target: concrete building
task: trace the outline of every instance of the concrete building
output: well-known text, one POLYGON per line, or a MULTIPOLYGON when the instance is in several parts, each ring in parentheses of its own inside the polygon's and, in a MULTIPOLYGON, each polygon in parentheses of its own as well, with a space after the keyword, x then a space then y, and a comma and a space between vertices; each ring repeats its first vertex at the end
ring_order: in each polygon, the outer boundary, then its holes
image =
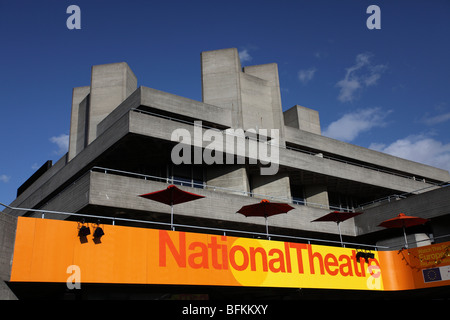
MULTIPOLYGON (((295 209, 286 214, 270 217, 270 234, 286 235, 330 241, 331 245, 340 245, 336 223, 310 223, 331 211, 364 211, 362 215, 340 224, 345 242, 402 247, 403 235, 397 231, 378 227, 379 223, 402 212, 430 219, 429 224, 409 230, 408 240, 413 246, 450 240, 444 236, 450 234, 450 188, 446 188, 450 175, 447 171, 378 152, 322 136, 318 111, 297 105, 287 109, 282 107, 278 69, 275 63, 242 68, 236 48, 201 52, 202 101, 196 101, 143 86, 138 86, 136 77, 126 62, 93 66, 90 85, 73 89, 69 151, 58 162, 42 169, 25 183, 10 207, 88 214, 169 223, 170 207, 138 197, 138 195, 166 188, 171 183, 182 185, 184 190, 203 195, 205 199, 188 203, 175 212, 174 221, 178 230, 197 231, 192 226, 236 230, 228 233, 238 235, 238 230, 265 233, 265 218, 246 218, 236 212, 239 208, 264 198, 277 202, 289 202, 295 209), (277 129, 278 171, 272 175, 261 175, 261 168, 268 167, 250 152, 251 137, 244 137, 245 161, 219 164, 196 163, 175 165, 170 155, 178 141, 172 141, 172 133, 181 129, 192 134, 193 152, 207 148, 211 141, 195 138, 195 129, 203 135, 210 128, 222 133, 228 129, 243 129, 246 133, 263 129, 277 129)), ((1 217, 1 270, 0 297, 5 298, 15 297, 4 281, 9 281, 16 221, 18 216, 41 217, 41 212, 5 208, 1 217)), ((79 220, 77 216, 45 213, 45 218, 79 220)), ((224 147, 223 159, 236 159, 235 154, 224 147)), ((133 226, 149 226, 136 222, 127 222, 133 226)), ((256 139, 265 140, 260 134, 256 139)))

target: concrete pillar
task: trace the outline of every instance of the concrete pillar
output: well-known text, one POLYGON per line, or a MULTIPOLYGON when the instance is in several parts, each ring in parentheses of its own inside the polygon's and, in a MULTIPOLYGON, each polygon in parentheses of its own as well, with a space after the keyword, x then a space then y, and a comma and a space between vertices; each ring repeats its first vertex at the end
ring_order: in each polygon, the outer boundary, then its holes
POLYGON ((84 87, 78 87, 73 89, 72 102, 71 116, 70 133, 69 143, 68 162, 72 159, 81 151, 85 148, 87 140, 87 117, 89 110, 89 95, 90 89, 89 85, 84 87))
POLYGON ((311 185, 309 186, 303 186, 304 193, 304 197, 305 201, 308 206, 314 206, 328 209, 329 207, 329 202, 327 188, 326 186, 316 185, 311 185))
POLYGON ((255 175, 251 177, 252 192, 255 194, 254 197, 259 198, 266 198, 270 201, 278 202, 287 201, 291 200, 291 192, 290 188, 289 177, 287 173, 280 172, 274 175, 255 175), (278 198, 280 199, 271 199, 271 197, 278 198))
POLYGON ((240 80, 241 66, 237 48, 235 48, 221 50, 207 51, 201 53, 202 98, 203 102, 232 110, 232 124, 234 128, 243 128, 242 119, 241 91, 240 80))
POLYGON ((206 103, 231 109, 233 117, 232 124, 234 128, 251 129, 280 129, 280 139, 284 139, 284 120, 282 112, 281 98, 277 63, 244 67, 242 71, 237 48, 226 49, 202 52, 201 55, 202 77, 202 100, 206 103))
POLYGON ((321 135, 321 131, 319 115, 318 111, 300 106, 296 105, 291 108, 287 110, 283 113, 285 125, 292 127, 305 131, 321 135))
MULTIPOLYGON (((277 63, 245 67, 242 71, 237 48, 202 52, 201 56, 202 74, 202 94, 203 102, 232 110, 232 128, 245 130, 252 129, 257 131, 261 129, 267 129, 270 136, 270 129, 279 129, 279 145, 284 146, 284 120, 282 112, 280 89, 277 63)), ((230 169, 211 169, 216 177, 207 180, 209 184, 232 188, 237 187, 241 190, 248 190, 248 181, 245 168, 233 165, 230 169)), ((261 193, 266 192, 270 195, 280 195, 285 198, 290 196, 289 176, 277 176, 255 178, 256 190, 261 193)))
POLYGON ((229 189, 229 190, 222 189, 217 189, 217 191, 222 191, 235 194, 243 195, 247 195, 250 190, 249 186, 249 182, 247 177, 247 173, 244 165, 223 165, 206 166, 206 178, 208 186, 212 186, 229 189))
POLYGON ((244 68, 244 74, 252 76, 252 77, 245 77, 245 81, 240 82, 247 88, 249 83, 255 82, 262 88, 261 94, 257 94, 253 91, 247 92, 243 90, 243 110, 244 122, 247 126, 252 127, 250 121, 255 118, 255 113, 260 111, 260 116, 262 119, 260 128, 271 129, 276 129, 280 130, 280 145, 285 145, 284 140, 284 119, 282 109, 278 67, 276 63, 250 66, 244 68), (264 82, 259 81, 258 79, 264 80, 264 82), (256 81, 252 78, 256 76, 256 81))
POLYGON ((97 125, 108 115, 122 102, 132 93, 137 89, 137 78, 129 67, 127 63, 123 62, 119 63, 92 66, 91 77, 90 95, 89 108, 89 118, 88 145, 97 137, 97 125))

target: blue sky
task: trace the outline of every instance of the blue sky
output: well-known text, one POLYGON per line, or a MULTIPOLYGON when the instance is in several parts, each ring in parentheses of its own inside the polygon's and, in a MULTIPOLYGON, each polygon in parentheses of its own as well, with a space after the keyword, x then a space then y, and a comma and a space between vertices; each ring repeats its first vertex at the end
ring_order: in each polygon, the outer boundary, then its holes
POLYGON ((200 51, 237 47, 244 65, 278 62, 283 107, 284 111, 296 104, 319 110, 323 134, 344 141, 450 170, 450 1, 323 0, 313 1, 102 1, 96 0, 10 1, 0 0, 0 33, 1 39, 0 90, 0 202, 10 203, 15 197, 16 189, 47 160, 57 161, 67 149, 67 136, 69 132, 72 87, 89 85, 91 65, 124 61, 128 63, 138 78, 138 84, 201 101, 200 51), (367 7, 373 3, 381 8, 381 30, 370 30, 366 27, 367 7), (74 4, 81 8, 81 30, 70 30, 66 27, 67 7, 74 4))

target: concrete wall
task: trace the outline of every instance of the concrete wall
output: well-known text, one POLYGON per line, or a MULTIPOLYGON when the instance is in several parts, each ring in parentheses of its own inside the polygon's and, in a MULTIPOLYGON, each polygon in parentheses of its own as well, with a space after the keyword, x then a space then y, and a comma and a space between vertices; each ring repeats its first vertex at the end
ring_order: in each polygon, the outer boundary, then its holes
MULTIPOLYGON (((39 209, 46 210, 54 211, 71 212, 77 212, 89 204, 89 196, 90 176, 88 172, 72 183, 54 197, 39 209)), ((46 213, 44 218, 55 219, 66 219, 69 217, 66 215, 62 215, 50 213, 46 213)), ((42 217, 42 213, 35 213, 29 216, 41 218, 42 217)))
POLYGON ((14 248, 15 236, 17 224, 17 218, 0 212, 0 300, 15 300, 17 299, 13 292, 9 288, 4 281, 9 281, 10 279, 12 263, 14 248))

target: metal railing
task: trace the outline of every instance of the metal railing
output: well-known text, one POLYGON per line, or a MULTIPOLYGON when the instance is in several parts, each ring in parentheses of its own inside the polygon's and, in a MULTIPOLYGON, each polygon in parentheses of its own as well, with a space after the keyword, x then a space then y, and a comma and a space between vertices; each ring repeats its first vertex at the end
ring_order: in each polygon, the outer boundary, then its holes
POLYGON ((97 215, 58 211, 39 209, 13 207, 0 203, 0 205, 11 210, 23 211, 41 213, 41 218, 46 219, 45 214, 52 214, 78 217, 102 220, 110 220, 112 225, 116 225, 118 221, 148 224, 160 226, 164 226, 171 230, 172 226, 175 228, 179 228, 214 231, 222 233, 226 237, 226 233, 250 235, 259 238, 268 238, 269 240, 272 238, 291 239, 297 241, 302 241, 311 244, 311 242, 318 243, 331 243, 339 246, 344 245, 342 246, 348 245, 355 248, 374 248, 374 250, 383 249, 387 249, 390 247, 384 246, 349 242, 343 241, 344 242, 338 241, 322 239, 296 236, 279 234, 257 232, 245 230, 230 229, 192 225, 174 223, 146 220, 97 215))
POLYGON ((175 177, 163 177, 132 172, 121 170, 95 166, 90 169, 90 171, 103 172, 106 174, 111 173, 126 176, 132 176, 146 180, 152 180, 166 183, 177 184, 183 186, 188 186, 196 188, 205 189, 216 191, 218 190, 234 194, 239 194, 251 197, 263 198, 265 199, 286 202, 299 205, 303 205, 317 208, 353 212, 355 209, 346 208, 315 203, 308 201, 285 197, 280 197, 257 193, 254 192, 224 187, 209 185, 204 182, 200 183, 198 182, 182 180, 175 177))
POLYGON ((421 193, 428 189, 440 187, 441 188, 445 188, 450 186, 450 181, 446 181, 436 185, 430 186, 412 191, 411 192, 407 192, 400 194, 395 194, 391 195, 378 199, 365 203, 359 205, 356 209, 360 209, 362 210, 375 204, 380 204, 384 202, 388 202, 395 201, 408 198, 408 197, 412 195, 416 195, 421 193))
POLYGON ((209 185, 204 182, 196 182, 192 180, 184 180, 171 177, 163 177, 132 172, 121 170, 95 166, 90 169, 90 171, 95 171, 107 173, 113 173, 125 176, 132 176, 147 180, 151 180, 203 189, 207 189, 215 191, 219 190, 235 194, 240 194, 251 197, 264 198, 270 200, 282 201, 298 205, 302 205, 312 207, 340 211, 353 212, 357 210, 361 210, 372 205, 385 202, 390 202, 393 200, 399 200, 408 198, 408 196, 414 195, 425 190, 438 187, 444 188, 450 186, 450 182, 448 181, 435 186, 430 186, 402 194, 394 194, 359 205, 356 207, 346 207, 321 204, 303 200, 296 199, 293 197, 288 198, 286 197, 280 197, 256 193, 251 191, 247 191, 236 189, 209 185))

